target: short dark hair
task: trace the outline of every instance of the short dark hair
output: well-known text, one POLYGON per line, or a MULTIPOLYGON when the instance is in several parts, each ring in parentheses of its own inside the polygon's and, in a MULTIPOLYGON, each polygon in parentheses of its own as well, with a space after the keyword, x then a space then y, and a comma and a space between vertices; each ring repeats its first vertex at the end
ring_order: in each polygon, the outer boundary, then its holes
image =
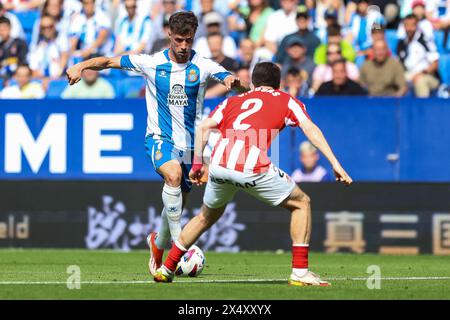
POLYGON ((286 73, 286 76, 290 75, 292 76, 296 76, 294 77, 300 76, 300 72, 302 71, 298 68, 294 66, 293 66, 289 68, 286 73))
POLYGON ((275 89, 279 89, 281 80, 281 71, 279 67, 275 64, 271 62, 263 62, 256 64, 253 70, 252 77, 252 82, 255 87, 266 86, 271 87, 275 89))
POLYGON ((11 22, 7 17, 3 16, 1 16, 0 19, 0 24, 6 24, 10 26, 11 26, 11 22))
POLYGON ((327 28, 328 36, 340 36, 341 34, 341 28, 339 24, 332 24, 327 28))
POLYGON ((195 33, 198 27, 198 19, 192 11, 181 11, 175 13, 170 16, 169 21, 169 25, 170 31, 176 34, 181 35, 186 35, 192 32, 195 33))
POLYGON ((419 18, 414 14, 413 13, 406 15, 403 19, 403 20, 407 20, 414 19, 414 20, 419 21, 419 18))
POLYGON ((207 39, 208 39, 215 36, 221 37, 223 40, 224 36, 219 32, 213 32, 208 34, 207 33, 207 37, 206 35, 207 39))
POLYGON ((335 61, 332 63, 331 64, 331 68, 332 68, 337 65, 340 64, 344 64, 345 67, 346 65, 346 61, 343 57, 342 59, 339 59, 335 61))

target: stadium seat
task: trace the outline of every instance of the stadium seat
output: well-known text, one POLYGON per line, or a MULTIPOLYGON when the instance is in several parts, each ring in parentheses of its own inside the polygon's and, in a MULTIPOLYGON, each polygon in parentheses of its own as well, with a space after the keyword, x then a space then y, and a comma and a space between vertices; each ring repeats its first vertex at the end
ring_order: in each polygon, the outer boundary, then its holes
POLYGON ((48 87, 47 94, 47 98, 60 98, 62 93, 66 87, 68 83, 67 84, 67 80, 63 79, 65 80, 54 80, 50 82, 48 87))
POLYGON ((123 86, 124 98, 134 98, 139 97, 139 93, 142 88, 145 84, 144 79, 141 77, 127 77, 123 79, 123 86))
POLYGON ((397 30, 386 30, 385 35, 388 46, 394 56, 396 56, 398 40, 397 35, 397 30))
POLYGON ((442 82, 448 85, 450 85, 450 54, 442 54, 440 57, 439 63, 439 67, 440 73, 442 80, 442 82))

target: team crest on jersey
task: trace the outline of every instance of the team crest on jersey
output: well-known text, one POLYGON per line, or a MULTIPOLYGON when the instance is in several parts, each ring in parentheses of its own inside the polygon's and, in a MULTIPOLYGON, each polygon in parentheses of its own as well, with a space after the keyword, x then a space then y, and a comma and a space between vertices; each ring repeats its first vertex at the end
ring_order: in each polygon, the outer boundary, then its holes
POLYGON ((167 75, 166 71, 162 70, 161 71, 159 75, 161 77, 166 77, 167 75))
POLYGON ((190 82, 195 82, 197 81, 199 76, 198 75, 196 71, 192 69, 191 69, 188 75, 188 77, 187 77, 190 82))
POLYGON ((157 150, 155 153, 155 160, 157 161, 161 159, 163 155, 161 151, 157 150))
POLYGON ((184 87, 180 84, 175 84, 174 86, 173 84, 171 91, 168 96, 168 105, 171 106, 181 106, 183 107, 188 106, 188 97, 186 93, 185 92, 184 87))

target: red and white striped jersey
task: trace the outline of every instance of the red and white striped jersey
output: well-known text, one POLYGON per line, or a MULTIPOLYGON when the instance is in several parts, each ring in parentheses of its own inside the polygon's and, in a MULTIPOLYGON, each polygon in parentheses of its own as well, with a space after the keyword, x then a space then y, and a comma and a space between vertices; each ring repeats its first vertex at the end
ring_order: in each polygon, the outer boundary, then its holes
POLYGON ((216 164, 226 168, 241 172, 252 173, 259 173, 267 171, 271 163, 267 153, 271 143, 282 129, 288 126, 298 126, 309 117, 303 103, 284 92, 265 88, 257 88, 243 94, 229 98, 216 107, 209 117, 217 122, 221 137, 215 146, 211 156, 211 164, 216 164))

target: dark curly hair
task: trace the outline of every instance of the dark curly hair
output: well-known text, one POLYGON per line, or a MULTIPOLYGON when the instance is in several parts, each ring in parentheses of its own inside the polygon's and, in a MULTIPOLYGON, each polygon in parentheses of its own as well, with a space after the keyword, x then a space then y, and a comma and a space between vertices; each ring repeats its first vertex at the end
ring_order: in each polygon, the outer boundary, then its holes
POLYGON ((170 16, 169 21, 169 28, 172 33, 180 35, 185 35, 193 32, 195 33, 198 27, 198 19, 192 11, 182 11, 174 13, 170 16))

